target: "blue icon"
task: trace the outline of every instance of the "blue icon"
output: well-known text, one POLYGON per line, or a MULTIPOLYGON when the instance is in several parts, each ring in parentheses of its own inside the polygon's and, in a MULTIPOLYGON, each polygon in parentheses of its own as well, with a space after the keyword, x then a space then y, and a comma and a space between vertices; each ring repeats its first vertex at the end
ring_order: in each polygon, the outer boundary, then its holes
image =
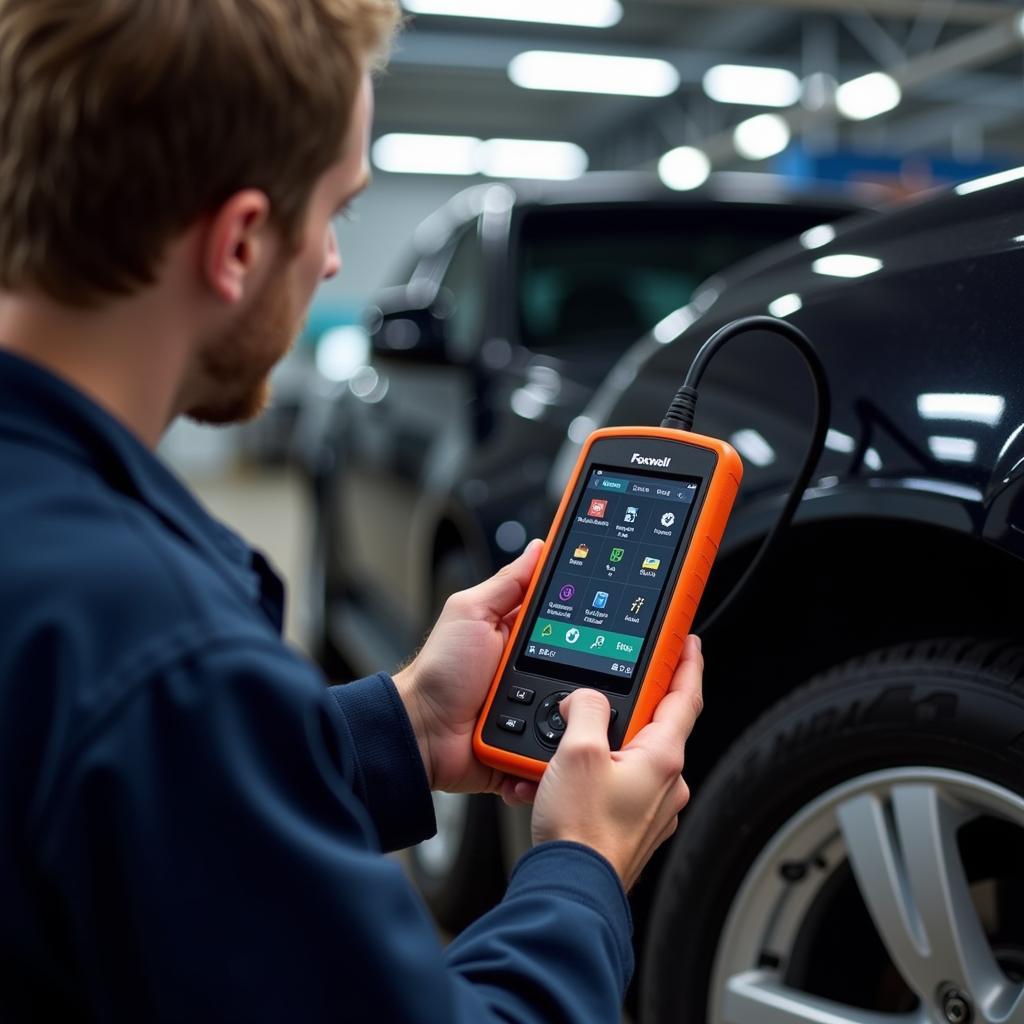
POLYGON ((606 592, 598 591, 594 597, 592 606, 596 609, 602 609, 606 607, 609 599, 609 594, 606 592))

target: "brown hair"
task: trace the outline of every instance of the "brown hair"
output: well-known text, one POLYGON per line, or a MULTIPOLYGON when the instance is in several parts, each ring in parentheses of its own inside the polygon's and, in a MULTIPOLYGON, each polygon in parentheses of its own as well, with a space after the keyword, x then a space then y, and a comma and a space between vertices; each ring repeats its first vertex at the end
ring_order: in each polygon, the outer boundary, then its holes
POLYGON ((399 16, 396 0, 0 0, 0 289, 39 291, 66 304, 84 306, 152 284, 168 242, 242 188, 259 188, 269 195, 276 223, 287 236, 296 231, 317 178, 340 156, 362 74, 383 58, 399 16))

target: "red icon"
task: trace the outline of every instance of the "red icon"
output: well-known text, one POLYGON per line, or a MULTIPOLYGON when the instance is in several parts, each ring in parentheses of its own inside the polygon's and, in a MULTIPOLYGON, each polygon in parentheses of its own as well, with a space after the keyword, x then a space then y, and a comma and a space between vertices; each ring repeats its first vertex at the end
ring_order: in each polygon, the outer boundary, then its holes
POLYGON ((592 499, 589 507, 588 516, 596 518, 604 518, 608 503, 608 500, 596 499, 592 499))

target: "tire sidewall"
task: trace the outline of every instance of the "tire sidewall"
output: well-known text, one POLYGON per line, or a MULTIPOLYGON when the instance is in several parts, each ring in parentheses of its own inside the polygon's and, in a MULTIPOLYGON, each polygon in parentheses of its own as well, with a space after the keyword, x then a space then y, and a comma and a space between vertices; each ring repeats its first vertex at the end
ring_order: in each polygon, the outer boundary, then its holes
POLYGON ((811 801, 842 782, 885 768, 920 766, 951 769, 973 774, 1017 792, 1024 792, 1024 692, 999 673, 950 663, 901 661, 863 664, 843 668, 795 693, 740 739, 710 777, 684 820, 661 877, 647 939, 641 990, 642 1022, 706 1020, 708 987, 720 936, 731 905, 754 861, 777 831, 811 801))

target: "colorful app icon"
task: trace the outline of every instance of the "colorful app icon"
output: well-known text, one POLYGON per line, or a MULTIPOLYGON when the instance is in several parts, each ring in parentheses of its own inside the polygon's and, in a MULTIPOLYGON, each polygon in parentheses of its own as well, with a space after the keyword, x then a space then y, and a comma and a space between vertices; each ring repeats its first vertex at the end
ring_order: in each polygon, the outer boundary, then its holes
POLYGON ((595 595, 591 606, 596 609, 602 609, 606 607, 609 599, 609 595, 608 592, 598 591, 595 595))
POLYGON ((659 569, 661 564, 661 560, 650 556, 648 556, 643 559, 642 565, 642 569, 646 570, 655 571, 659 569))
POLYGON ((639 613, 643 607, 646 599, 643 597, 636 597, 632 603, 630 609, 631 613, 635 615, 639 613))
POLYGON ((551 637, 553 634, 553 628, 551 624, 546 624, 543 628, 541 632, 541 636, 545 638, 551 637))
POLYGON ((562 586, 559 592, 560 599, 564 602, 570 601, 574 596, 576 591, 574 585, 567 584, 562 586))
POLYGON ((674 514, 670 512, 668 512, 661 516, 661 525, 666 528, 673 526, 676 518, 674 514))
POLYGON ((586 559, 589 554, 589 546, 586 544, 580 544, 575 548, 574 557, 578 559, 586 559))
POLYGON ((588 511, 588 516, 595 518, 604 518, 608 504, 608 500, 604 499, 592 499, 588 511))
POLYGON ((639 510, 638 507, 632 506, 628 506, 624 518, 624 523, 635 523, 637 519, 639 510))
POLYGON ((610 563, 617 563, 621 562, 624 556, 624 548, 615 547, 611 551, 609 558, 610 563))
POLYGON ((580 637, 580 633, 578 629, 574 628, 570 628, 566 633, 565 638, 569 644, 573 644, 577 643, 580 637))

